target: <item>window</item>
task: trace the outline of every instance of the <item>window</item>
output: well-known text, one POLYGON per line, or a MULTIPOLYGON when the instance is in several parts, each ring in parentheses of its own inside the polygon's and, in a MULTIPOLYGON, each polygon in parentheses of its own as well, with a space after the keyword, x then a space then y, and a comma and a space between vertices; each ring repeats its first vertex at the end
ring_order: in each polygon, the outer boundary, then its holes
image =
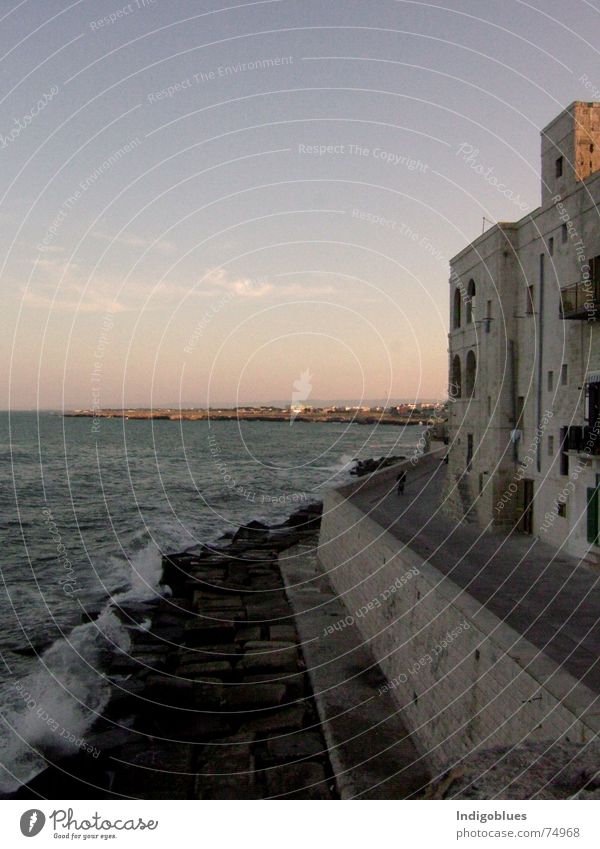
POLYGON ((492 316, 492 301, 488 299, 486 307, 486 318, 484 324, 485 332, 488 333, 490 332, 490 328, 492 316))
POLYGON ((475 394, 476 371, 476 357, 473 350, 469 350, 467 354, 466 363, 466 393, 467 397, 471 397, 475 394))
POLYGON ((564 386, 568 385, 568 364, 564 363, 566 364, 562 364, 561 371, 561 385, 564 386))
POLYGON ((554 375, 553 371, 548 371, 547 380, 547 389, 550 393, 553 389, 553 381, 554 375))
POLYGON ((473 434, 467 434, 467 447, 466 468, 466 472, 470 473, 472 468, 473 450, 473 434))
POLYGON ((557 515, 562 517, 566 517, 566 503, 562 502, 558 502, 557 507, 557 515))
POLYGON ((527 290, 527 295, 526 312, 529 316, 534 313, 534 286, 530 285, 527 290))
POLYGON ((517 403, 515 429, 524 430, 524 396, 518 396, 517 403))
POLYGON ((567 441, 568 437, 568 427, 560 427, 560 443, 559 447, 560 451, 560 474, 566 477, 569 473, 569 464, 568 445, 567 441))
POLYGON ((455 355, 452 362, 451 382, 449 389, 449 397, 453 399, 462 398, 462 386, 461 363, 459 355, 455 355))
POLYGON ((472 278, 469 282, 467 291, 468 297, 466 311, 466 323, 468 324, 473 322, 473 316, 475 300, 476 290, 475 283, 472 278))
POLYGON ((554 438, 551 434, 547 439, 547 450, 548 456, 553 456, 554 454, 554 438))
POLYGON ((559 178, 563 176, 563 160, 564 162, 562 155, 556 159, 555 164, 555 178, 559 178))
POLYGON ((561 239, 563 244, 567 242, 568 238, 568 231, 567 224, 563 223, 561 227, 561 239))
POLYGON ((587 384, 587 416, 588 424, 592 429, 597 427, 598 422, 600 419, 600 382, 595 382, 587 384))
POLYGON ((454 294, 453 317, 453 328, 456 329, 460 328, 461 322, 461 294, 459 288, 456 288, 454 294))
POLYGON ((548 241, 548 249, 550 256, 553 256, 554 252, 554 238, 550 237, 548 241))

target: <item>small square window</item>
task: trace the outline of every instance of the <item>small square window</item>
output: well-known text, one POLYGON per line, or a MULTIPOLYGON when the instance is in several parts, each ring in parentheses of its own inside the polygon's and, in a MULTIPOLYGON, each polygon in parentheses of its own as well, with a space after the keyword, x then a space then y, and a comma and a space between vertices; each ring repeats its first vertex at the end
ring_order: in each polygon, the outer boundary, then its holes
POLYGON ((568 231, 567 224, 563 223, 561 227, 561 236, 562 242, 563 244, 567 242, 568 238, 568 231))
POLYGON ((553 456, 554 452, 554 437, 552 436, 548 436, 547 441, 548 456, 553 456))
POLYGON ((558 178, 562 177, 563 173, 563 157, 561 156, 556 159, 555 164, 555 177, 558 178))
POLYGON ((550 256, 553 256, 554 252, 554 238, 550 237, 548 241, 548 249, 550 256))
POLYGON ((553 378, 554 376, 553 371, 548 371, 547 380, 547 389, 550 393, 553 389, 553 378))
POLYGON ((558 502, 557 507, 557 515, 562 517, 566 517, 566 503, 560 502, 558 502))
POLYGON ((561 371, 561 385, 564 386, 568 385, 568 364, 564 363, 566 364, 562 364, 561 371))

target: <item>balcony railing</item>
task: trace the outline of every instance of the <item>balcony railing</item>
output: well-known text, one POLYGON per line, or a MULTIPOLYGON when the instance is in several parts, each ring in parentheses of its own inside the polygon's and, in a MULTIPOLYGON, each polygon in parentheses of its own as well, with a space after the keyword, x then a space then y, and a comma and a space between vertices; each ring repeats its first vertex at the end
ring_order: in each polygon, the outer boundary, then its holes
POLYGON ((600 428, 595 429, 588 426, 569 426, 567 430, 565 445, 566 450, 575 451, 581 454, 596 456, 600 456, 600 428))
POLYGON ((596 321, 600 316, 600 281, 587 280, 565 288, 561 289, 561 299, 560 318, 567 320, 572 319, 579 320, 596 321))

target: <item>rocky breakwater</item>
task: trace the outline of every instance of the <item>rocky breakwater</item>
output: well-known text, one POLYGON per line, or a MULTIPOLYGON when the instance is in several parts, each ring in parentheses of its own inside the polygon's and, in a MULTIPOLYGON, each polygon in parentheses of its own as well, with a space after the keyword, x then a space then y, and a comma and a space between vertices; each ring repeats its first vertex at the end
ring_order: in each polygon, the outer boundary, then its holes
POLYGON ((39 794, 48 798, 239 799, 283 798, 328 799, 336 795, 325 742, 321 732, 291 608, 285 594, 278 561, 279 553, 299 542, 317 543, 322 505, 311 504, 293 514, 284 524, 272 527, 253 521, 215 546, 201 545, 163 558, 163 584, 172 594, 142 603, 114 604, 114 609, 131 633, 131 647, 113 655, 105 676, 112 686, 112 698, 86 740, 96 755, 82 749, 74 756, 54 764, 17 795, 39 794))
POLYGON ((350 472, 351 475, 361 477, 383 469, 396 464, 406 459, 404 455, 384 457, 377 459, 356 460, 356 466, 350 472))

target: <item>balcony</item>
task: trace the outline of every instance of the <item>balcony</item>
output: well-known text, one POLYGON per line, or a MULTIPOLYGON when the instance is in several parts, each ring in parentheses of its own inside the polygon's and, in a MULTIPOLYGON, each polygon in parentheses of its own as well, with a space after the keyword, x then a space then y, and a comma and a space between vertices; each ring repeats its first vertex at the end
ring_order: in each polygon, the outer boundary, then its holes
POLYGON ((593 428, 588 426, 571 426, 567 428, 567 434, 565 442, 565 449, 580 454, 591 456, 600 456, 600 435, 598 431, 595 433, 593 428))
POLYGON ((596 321, 598 317, 600 308, 600 281, 596 279, 583 281, 571 286, 561 289, 561 297, 560 318, 566 320, 575 320, 596 321))

